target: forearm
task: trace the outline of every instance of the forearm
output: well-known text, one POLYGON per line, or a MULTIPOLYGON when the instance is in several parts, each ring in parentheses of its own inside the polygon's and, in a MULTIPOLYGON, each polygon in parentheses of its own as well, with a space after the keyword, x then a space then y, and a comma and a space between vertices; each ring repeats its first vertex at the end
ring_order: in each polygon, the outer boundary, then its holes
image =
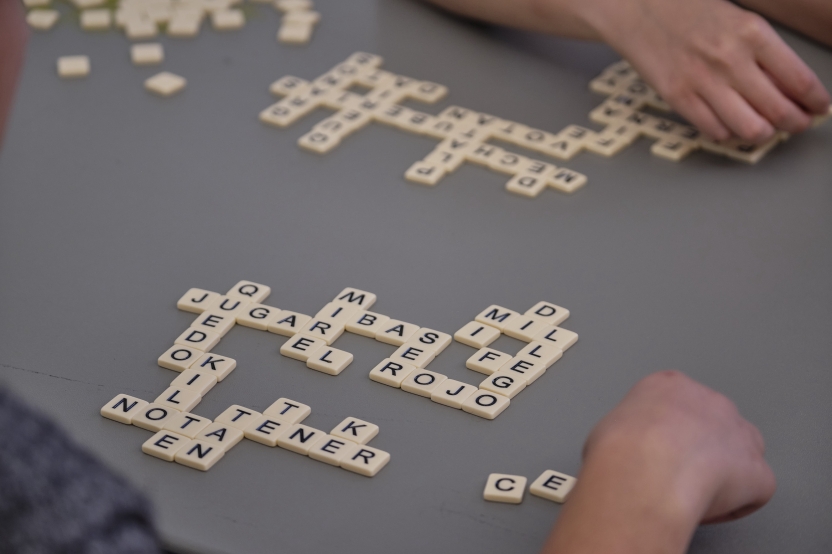
POLYGON ((827 45, 832 46, 832 3, 828 0, 739 0, 740 4, 769 18, 777 21, 827 45))

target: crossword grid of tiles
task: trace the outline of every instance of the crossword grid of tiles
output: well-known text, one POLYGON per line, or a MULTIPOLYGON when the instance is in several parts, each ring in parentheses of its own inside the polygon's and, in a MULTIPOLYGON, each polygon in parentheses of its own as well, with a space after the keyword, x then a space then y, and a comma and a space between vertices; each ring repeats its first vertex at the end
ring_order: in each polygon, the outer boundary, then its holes
POLYGON ((268 286, 242 280, 224 295, 193 287, 177 303, 177 308, 199 315, 158 360, 160 366, 180 373, 153 403, 121 393, 101 408, 102 416, 156 432, 141 448, 147 454, 202 470, 210 469, 229 449, 245 438, 273 447, 278 446, 368 476, 373 476, 390 460, 390 454, 366 445, 380 430, 374 424, 349 417, 329 433, 300 424, 311 412, 310 406, 282 397, 262 413, 239 405, 232 405, 213 421, 190 412, 206 394, 236 368, 236 360, 210 352, 233 326, 238 325, 289 337, 279 350, 282 355, 304 362, 308 368, 337 377, 353 360, 352 354, 331 346, 346 330, 396 347, 395 351, 370 371, 369 379, 487 419, 494 419, 509 406, 511 399, 542 376, 578 339, 578 334, 558 326, 569 317, 569 310, 547 302, 539 302, 523 314, 492 304, 454 334, 453 339, 478 350, 465 362, 468 368, 488 376, 477 386, 453 380, 442 374, 424 369, 451 343, 451 335, 369 311, 377 299, 374 293, 347 287, 314 316, 262 304, 272 291, 268 286), (501 333, 529 343, 514 356, 488 347, 501 333))

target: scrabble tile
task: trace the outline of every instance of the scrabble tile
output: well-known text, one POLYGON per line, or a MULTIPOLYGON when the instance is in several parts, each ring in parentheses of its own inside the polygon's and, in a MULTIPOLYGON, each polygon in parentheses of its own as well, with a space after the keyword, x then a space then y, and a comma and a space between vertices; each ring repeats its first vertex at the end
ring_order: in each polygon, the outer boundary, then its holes
POLYGON ((282 23, 291 23, 315 25, 320 21, 320 13, 308 10, 297 10, 286 13, 282 19, 282 23))
POLYGON ((320 349, 326 345, 325 340, 304 335, 298 334, 288 340, 281 346, 280 353, 285 356, 304 362, 305 362, 320 349))
POLYGON ((59 11, 49 9, 30 10, 25 18, 29 26, 38 30, 48 30, 52 28, 58 20, 60 16, 59 11))
POLYGON ((211 350, 220 341, 220 335, 211 331, 189 328, 178 337, 174 344, 191 347, 205 352, 211 350))
POLYGON ((375 338, 376 333, 391 319, 388 316, 362 310, 360 310, 353 314, 346 324, 345 330, 349 332, 372 338, 375 338))
POLYGON ((329 347, 322 347, 307 359, 306 365, 310 368, 330 375, 339 375, 353 360, 353 355, 345 351, 329 347))
POLYGON ((530 485, 529 490, 530 494, 559 503, 565 502, 570 492, 578 480, 576 478, 553 470, 546 470, 530 485))
POLYGON ((501 370, 487 377, 479 386, 480 389, 496 393, 504 396, 510 399, 526 388, 526 379, 519 375, 515 375, 510 371, 501 370))
POLYGON ((376 295, 370 292, 348 287, 340 292, 332 301, 338 303, 355 306, 363 310, 369 310, 375 303, 377 299, 376 295))
POLYGON ((243 28, 245 24, 245 18, 242 11, 235 9, 228 9, 226 10, 216 10, 211 13, 212 25, 215 30, 225 31, 228 30, 237 30, 243 28))
POLYGON ((327 153, 337 147, 340 143, 340 137, 337 133, 325 132, 318 130, 314 130, 301 137, 298 141, 299 146, 307 150, 321 154, 327 153))
POLYGON ((371 477, 375 476, 390 460, 390 454, 386 452, 367 446, 362 446, 347 456, 343 457, 340 463, 340 467, 347 470, 364 476, 371 477))
POLYGON ((196 440, 191 440, 184 446, 178 450, 174 457, 175 462, 188 467, 202 471, 207 471, 212 467, 224 456, 225 452, 222 448, 211 442, 196 440))
POLYGON ((201 22, 201 17, 190 16, 174 15, 167 24, 167 33, 169 36, 183 38, 189 38, 196 37, 199 33, 202 21, 201 22))
POLYGON ((181 412, 173 415, 166 423, 163 427, 163 430, 170 431, 183 436, 193 439, 204 429, 212 423, 210 419, 186 412, 181 412))
POLYGON ((236 360, 231 358, 210 353, 204 353, 190 368, 203 370, 216 376, 220 383, 232 371, 236 368, 236 360))
POLYGON ((147 454, 169 462, 173 461, 177 452, 185 446, 191 439, 185 436, 166 430, 159 431, 142 444, 142 451, 147 454))
POLYGON ((518 314, 505 324, 502 331, 508 336, 527 342, 531 342, 540 331, 549 325, 546 321, 539 319, 534 316, 522 315, 518 314))
POLYGON ((543 301, 536 304, 527 310, 523 315, 531 316, 544 321, 551 325, 557 326, 568 318, 570 314, 568 309, 543 301))
POLYGON ((197 316, 197 317, 191 325, 191 329, 216 333, 221 337, 225 336, 230 329, 236 324, 236 317, 231 314, 220 312, 215 309, 210 309, 197 316))
POLYGON ((268 331, 272 333, 278 334, 291 337, 297 333, 305 324, 311 320, 310 316, 286 310, 281 310, 279 316, 268 325, 268 331))
POLYGON ((516 475, 492 473, 488 477, 483 496, 485 500, 493 502, 498 502, 514 504, 519 504, 522 502, 527 481, 526 477, 516 475))
MULTIPOLYGON (((544 374, 547 368, 545 361, 530 357, 518 355, 509 360, 499 371, 491 376, 506 375, 512 377, 514 380, 521 381, 527 386, 531 384, 544 374)), ((493 383, 491 387, 482 386, 479 388, 500 392, 494 388, 509 384, 507 380, 501 380, 497 383, 493 383)), ((520 387, 515 393, 519 392, 525 387, 520 387)))
MULTIPOLYGON (((162 45, 158 43, 146 43, 144 44, 135 44, 131 46, 131 60, 134 65, 153 65, 161 63, 164 59, 164 51, 162 45)), ((195 290, 199 289, 191 289, 195 290)))
POLYGON ((489 159, 488 167, 492 170, 505 174, 516 175, 529 159, 523 156, 504 151, 499 156, 489 159))
POLYGON ((282 43, 293 44, 301 44, 308 43, 311 39, 313 29, 313 25, 308 23, 286 22, 282 22, 281 26, 278 31, 277 40, 282 43))
POLYGON ((614 137, 623 141, 627 145, 629 145, 636 141, 641 135, 641 129, 634 125, 628 123, 616 122, 611 124, 603 131, 603 135, 614 137))
POLYGON ((440 145, 421 161, 427 166, 440 166, 446 173, 451 173, 455 171, 467 160, 464 152, 451 152, 442 148, 440 145))
POLYGON ((420 328, 419 326, 397 320, 391 319, 374 335, 376 340, 390 345, 400 346, 409 340, 420 328))
POLYGON ((371 380, 396 388, 400 388, 403 381, 418 368, 407 363, 393 362, 388 357, 371 370, 369 376, 371 380))
POLYGON ((510 403, 510 399, 502 395, 483 390, 479 390, 466 399, 462 406, 462 410, 473 415, 486 419, 493 420, 507 408, 510 403))
POLYGON ((549 367, 562 357, 563 352, 560 348, 554 345, 545 344, 538 341, 532 341, 517 353, 516 357, 530 360, 542 363, 547 368, 549 367))
POLYGON ((563 160, 569 160, 582 151, 584 147, 584 142, 580 140, 563 136, 559 134, 555 139, 545 144, 541 151, 549 156, 563 160))
POLYGON ((300 423, 308 417, 311 413, 311 407, 302 403, 283 397, 277 400, 262 413, 269 416, 275 417, 293 424, 300 423))
POLYGON ((182 387, 171 386, 162 393, 154 402, 156 404, 170 407, 182 411, 190 411, 200 402, 201 396, 195 392, 182 387))
POLYGON ((144 85, 147 90, 161 96, 166 97, 170 96, 179 92, 185 88, 187 81, 182 77, 169 72, 161 72, 151 77, 145 81, 144 85))
POLYGON ((685 158, 698 147, 691 142, 675 138, 670 138, 657 141, 651 145, 651 153, 658 157, 678 162, 685 158))
POLYGON ((322 431, 300 424, 292 424, 285 432, 278 437, 277 444, 280 447, 306 456, 313 445, 326 435, 322 431))
POLYGON ((475 321, 494 327, 502 331, 508 323, 509 323, 520 315, 516 312, 496 305, 492 305, 476 316, 475 321))
POLYGON ((564 352, 578 340, 578 335, 571 331, 555 326, 548 326, 543 329, 535 336, 534 340, 546 344, 553 345, 559 348, 564 352))
POLYGON ((361 447, 358 444, 340 437, 336 437, 331 435, 324 435, 309 449, 308 456, 311 458, 338 467, 342 459, 346 456, 350 456, 361 447))
POLYGON ((221 296, 217 293, 197 288, 191 288, 177 301, 177 309, 198 314, 203 312, 217 301, 221 296))
POLYGON ((408 88, 408 96, 423 103, 433 104, 445 97, 448 92, 448 88, 439 84, 427 81, 418 81, 411 84, 408 88))
POLYGON ((299 334, 321 340, 327 345, 331 345, 336 340, 343 334, 345 327, 345 322, 323 320, 315 318, 309 321, 305 326, 300 329, 299 334))
POLYGON ((221 422, 214 422, 203 429, 195 438, 204 442, 212 443, 218 446, 226 452, 241 441, 244 437, 244 432, 237 428, 221 422))
POLYGON ((100 413, 103 417, 125 424, 131 424, 133 418, 141 412, 144 407, 148 406, 149 403, 141 399, 123 394, 119 394, 101 408, 100 413))
POLYGON ((435 330, 427 328, 421 328, 418 332, 411 337, 405 344, 414 344, 420 348, 431 352, 435 355, 439 355, 449 346, 452 341, 451 335, 435 330))
POLYGON ((90 72, 90 59, 86 56, 64 56, 58 58, 57 64, 58 70, 58 75, 62 78, 77 78, 87 76, 90 72))
POLYGON ((309 87, 310 83, 303 79, 295 76, 287 75, 273 82, 269 87, 269 92, 277 96, 287 96, 296 92, 305 90, 309 87))
POLYGON ((468 397, 478 391, 477 387, 451 379, 447 379, 431 392, 430 399, 437 403, 457 409, 461 409, 463 404, 468 397))
POLYGON ((236 316, 236 323, 240 325, 260 330, 266 331, 270 323, 277 320, 282 310, 261 304, 248 304, 241 313, 236 316))
POLYGON ((215 418, 214 422, 226 424, 244 431, 250 423, 263 414, 254 410, 238 405, 232 405, 215 418))
POLYGON ((80 19, 80 23, 83 30, 105 30, 109 29, 112 23, 112 15, 109 9, 86 9, 81 12, 80 19))
POLYGON ((330 432, 331 436, 345 439, 353 443, 364 445, 377 435, 380 429, 377 425, 352 417, 347 417, 330 432))
POLYGON ((133 418, 131 424, 140 428, 155 432, 161 431, 169 420, 181 411, 159 404, 151 403, 140 410, 133 418))
POLYGON ((313 8, 313 2, 310 0, 276 0, 274 3, 277 9, 284 12, 308 10, 313 8))
POLYGON ((245 437, 256 442, 272 447, 276 447, 278 437, 289 428, 292 424, 282 419, 264 414, 251 421, 244 431, 245 437))
POLYGON ((500 158, 505 152, 502 148, 488 144, 479 144, 467 152, 466 151, 465 159, 470 162, 488 167, 492 161, 500 158))
POLYGON ((500 336, 500 331, 495 327, 477 321, 473 321, 466 324, 454 334, 454 339, 463 344, 477 348, 482 348, 489 345, 500 336))
POLYGON ((203 355, 203 351, 193 348, 180 345, 175 345, 170 348, 158 358, 157 362, 159 366, 168 369, 179 372, 185 371, 192 365, 203 355))
POLYGON ((225 314, 234 318, 244 312, 246 307, 251 303, 244 299, 223 295, 218 298, 210 305, 205 309, 208 311, 225 314))
POLYGON ((489 348, 484 347, 479 350, 466 361, 466 368, 488 375, 495 373, 501 369, 512 357, 511 355, 489 348))
POLYGON ((152 38, 158 36, 158 28, 155 22, 149 19, 142 17, 134 17, 127 20, 124 29, 128 38, 134 40, 152 38))
POLYGON ((429 164, 422 161, 417 161, 405 172, 405 178, 412 182, 430 186, 435 186, 444 176, 446 172, 444 168, 438 165, 429 164))
POLYGON ((346 305, 342 303, 330 302, 325 305, 315 316, 317 319, 334 322, 340 322, 344 324, 351 319, 354 314, 361 309, 355 305, 346 305))
POLYGON ((519 174, 525 174, 534 176, 545 180, 548 182, 554 175, 557 172, 558 168, 554 165, 529 158, 525 158, 517 172, 519 174))
POLYGON ((602 156, 609 157, 613 156, 628 146, 628 142, 618 137, 602 133, 595 136, 590 140, 584 141, 584 148, 589 151, 602 156))
POLYGON ((422 369, 416 369, 403 380, 400 387, 404 391, 430 398, 433 391, 448 379, 447 377, 441 374, 422 369))
POLYGON ((389 358, 392 361, 398 363, 407 363, 420 369, 426 367, 435 358, 435 354, 430 350, 424 348, 420 348, 421 345, 406 343, 398 348, 389 358))
POLYGON ((512 193, 527 197, 534 198, 538 196, 548 185, 547 180, 537 176, 522 174, 517 174, 510 179, 506 185, 506 190, 512 193))
POLYGON ((548 180, 548 185, 562 192, 571 193, 585 185, 587 181, 587 177, 580 173, 564 168, 559 168, 554 175, 548 180))
POLYGON ((171 386, 185 389, 189 391, 197 393, 199 396, 203 396, 215 386, 219 379, 208 370, 189 368, 181 373, 179 376, 172 381, 171 386))

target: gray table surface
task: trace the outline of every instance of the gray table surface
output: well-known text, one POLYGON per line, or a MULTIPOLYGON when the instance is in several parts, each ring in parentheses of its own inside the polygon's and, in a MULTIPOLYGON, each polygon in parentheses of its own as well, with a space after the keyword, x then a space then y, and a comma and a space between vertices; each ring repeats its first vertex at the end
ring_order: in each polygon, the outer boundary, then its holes
MULTIPOLYGON (((255 116, 272 101, 266 86, 282 74, 316 77, 357 49, 382 54, 389 71, 447 84, 451 94, 429 112, 454 103, 552 131, 588 121, 584 115, 602 100, 587 90, 587 82, 617 56, 605 48, 474 25, 406 0, 316 0, 324 19, 309 46, 291 47, 275 43, 278 14, 258 6, 243 32, 220 34, 206 28, 197 40, 161 39, 168 49, 164 68, 187 76, 189 87, 175 98, 161 99, 146 93, 140 83, 158 69, 131 66, 127 40, 119 33, 85 34, 69 22, 33 37, 0 167, 0 379, 61 422, 81 442, 141 487, 155 501, 160 529, 172 549, 183 552, 536 552, 560 510, 555 504, 530 496, 519 506, 485 503, 481 493, 487 474, 500 471, 533 477, 550 468, 577 475, 584 436, 639 378, 661 368, 677 368, 730 396, 763 433, 780 488, 768 507, 743 521, 699 530, 690 551, 698 553, 828 553, 832 545, 831 476, 832 242, 832 124, 793 139, 752 168, 698 152, 679 165, 652 157, 644 139, 611 160, 585 153, 564 165, 587 174, 591 183, 571 197, 549 190, 533 201, 504 192, 506 177, 468 164, 433 189, 406 183, 402 172, 431 149, 436 141, 375 124, 359 132, 325 158, 301 151, 294 142, 325 114, 320 111, 285 131, 261 125, 255 116), (237 370, 193 411, 212 418, 235 402, 261 411, 281 395, 312 405, 308 425, 327 430, 349 414, 381 425, 372 445, 392 453, 391 464, 371 480, 280 449, 243 441, 207 474, 160 461, 139 451, 149 432, 100 418, 98 408, 119 392, 152 400, 176 374, 156 366, 156 359, 194 318, 174 303, 192 285, 222 292, 242 278, 273 286, 268 304, 312 314, 346 285, 377 292, 376 312, 452 333, 491 302, 522 311, 542 298, 573 311, 565 325, 582 338, 544 377, 516 398, 507 412, 490 422, 370 381, 366 373, 394 347, 348 333, 335 344, 355 355, 354 363, 335 379, 277 354, 284 338, 238 326, 214 350, 239 360, 237 370), (94 73, 85 81, 59 82, 53 66, 57 55, 91 54, 94 73)), ((482 379, 463 365, 474 349, 455 343, 429 367, 470 384, 482 379)), ((832 55, 825 49, 787 33, 786 38, 831 87, 832 55)), ((493 346, 513 353, 522 343, 503 337, 493 346)))

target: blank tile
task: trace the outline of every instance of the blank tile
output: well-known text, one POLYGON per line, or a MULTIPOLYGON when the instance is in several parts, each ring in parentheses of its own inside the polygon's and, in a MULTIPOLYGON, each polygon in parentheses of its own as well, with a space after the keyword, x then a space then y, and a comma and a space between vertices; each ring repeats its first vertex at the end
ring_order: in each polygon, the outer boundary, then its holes
POLYGON ((577 481, 577 478, 552 470, 546 470, 532 483, 529 489, 530 494, 559 503, 564 503, 577 481))
POLYGON ((285 356, 301 361, 305 362, 318 350, 327 345, 323 339, 315 338, 300 334, 292 337, 283 344, 280 349, 280 353, 285 356))
POLYGON ((199 33, 202 21, 202 17, 196 16, 174 15, 167 24, 167 34, 170 36, 184 38, 189 38, 196 37, 199 33))
POLYGON ((454 334, 454 339, 463 344, 477 348, 483 348, 490 344, 500 336, 500 330, 493 326, 475 321, 466 324, 454 334))
POLYGON ((142 451, 147 454, 169 462, 173 461, 177 452, 190 442, 191 438, 166 430, 162 430, 158 432, 142 444, 142 451))
POLYGON ((175 454, 174 461, 182 465, 202 471, 207 471, 212 467, 224 456, 225 452, 222 448, 211 442, 196 440, 191 440, 175 454))
POLYGON ((165 424, 163 429, 190 438, 194 438, 204 429, 212 423, 210 419, 199 416, 195 414, 185 412, 181 412, 173 415, 165 424))
POLYGON ((371 370, 369 376, 371 380, 400 389, 402 383, 412 372, 416 371, 416 367, 406 363, 393 362, 388 357, 371 370))
POLYGON ((216 10, 211 13, 212 25, 215 30, 225 31, 228 30, 237 30, 243 28, 245 24, 245 18, 242 11, 235 9, 228 9, 226 10, 216 10))
POLYGON ((166 97, 171 96, 179 92, 185 88, 187 81, 181 76, 168 72, 161 72, 151 77, 145 81, 144 85, 147 90, 161 96, 166 97))
POLYGON ((553 345, 559 348, 564 352, 578 340, 578 335, 571 331, 555 326, 548 326, 543 329, 535 336, 534 340, 544 344, 553 345))
POLYGON ((376 425, 353 417, 347 417, 330 432, 331 436, 342 438, 358 444, 366 444, 378 434, 380 428, 376 425))
POLYGON ((406 343, 398 348, 394 353, 390 355, 389 359, 394 362, 411 364, 417 368, 425 368, 435 357, 433 352, 420 347, 421 345, 406 343))
POLYGON ((548 181, 543 177, 525 174, 516 174, 506 183, 506 190, 512 193, 531 198, 537 197, 542 191, 546 189, 548 185, 548 181))
MULTIPOLYGON (((515 356, 504 365, 497 373, 492 375, 507 375, 524 382, 527 387, 544 374, 548 366, 542 361, 532 358, 520 356, 515 356)), ((495 390, 495 392, 501 392, 491 387, 480 386, 484 389, 495 390)), ((504 385, 507 383, 503 382, 495 385, 496 386, 504 385)))
POLYGON ((200 402, 201 396, 195 392, 186 389, 182 387, 171 386, 164 392, 155 399, 154 404, 166 406, 182 411, 190 411, 200 402))
POLYGON ((175 345, 170 348, 158 358, 157 362, 159 366, 168 369, 179 372, 186 370, 192 365, 205 353, 195 348, 179 345, 175 345))
POLYGON ((391 319, 388 316, 362 310, 358 310, 346 323, 345 330, 349 332, 372 338, 375 338, 376 333, 391 319))
POLYGON ((110 28, 112 23, 112 15, 110 9, 86 9, 81 12, 80 19, 80 23, 83 30, 105 30, 110 28))
POLYGON ((260 304, 248 304, 242 312, 236 316, 236 323, 243 326, 260 330, 266 331, 269 325, 272 321, 276 321, 282 311, 273 307, 260 304))
POLYGON ((277 447, 277 438, 293 424, 282 419, 264 414, 251 421, 244 431, 245 437, 256 442, 272 447, 277 447))
POLYGON ((286 22, 281 24, 277 36, 277 40, 282 43, 293 44, 301 44, 308 43, 311 39, 314 26, 309 23, 286 22))
POLYGON ((486 378, 479 386, 480 389, 500 394, 508 398, 512 398, 526 388, 526 379, 521 375, 516 375, 516 372, 511 372, 500 370, 486 378))
POLYGON ((486 419, 493 420, 508 407, 510 403, 510 399, 502 395, 483 390, 478 391, 467 398, 462 406, 462 410, 466 412, 486 419))
POLYGON ((495 373, 509 361, 513 356, 490 348, 484 347, 479 350, 466 361, 466 368, 488 375, 495 373))
POLYGON ((343 457, 340 463, 340 467, 347 470, 364 476, 371 477, 375 476, 390 460, 390 454, 386 452, 367 446, 361 446, 348 456, 343 457))
POLYGON ((431 352, 435 355, 438 355, 442 352, 451 344, 452 340, 451 335, 435 330, 427 328, 421 328, 418 332, 411 337, 405 344, 412 344, 416 345, 420 348, 425 349, 431 352))
POLYGON ((48 30, 52 28, 58 20, 61 14, 58 11, 50 9, 38 9, 29 11, 26 17, 26 20, 30 27, 39 30, 48 30))
POLYGON ((224 295, 216 299, 206 310, 216 313, 222 313, 234 318, 238 315, 244 312, 245 308, 251 303, 246 299, 224 295))
POLYGON ((200 314, 217 301, 221 296, 217 293, 197 288, 191 288, 181 297, 177 303, 177 309, 185 311, 200 314))
POLYGON ((137 427, 156 432, 161 431, 169 420, 176 415, 180 411, 163 405, 151 403, 140 410, 132 419, 131 424, 137 427))
POLYGON ((505 335, 527 342, 531 342, 539 332, 549 325, 546 321, 537 318, 533 316, 523 315, 518 314, 505 324, 502 330, 505 335))
POLYGON ((557 326, 568 318, 570 314, 569 310, 551 303, 541 301, 536 304, 527 310, 524 315, 531 316, 544 321, 550 325, 557 326))
POLYGON ((523 476, 505 474, 491 473, 488 477, 483 496, 488 501, 515 504, 520 504, 523 499, 527 478, 523 476))
POLYGON ((495 327, 501 331, 502 331, 506 325, 519 315, 517 312, 502 307, 497 305, 492 305, 476 316, 475 321, 495 327))
POLYGON ((580 173, 564 168, 559 168, 556 172, 554 176, 550 178, 548 185, 562 192, 571 193, 585 185, 587 181, 587 177, 580 173))
POLYGON ((310 458, 338 467, 345 455, 350 455, 361 447, 358 444, 340 437, 336 437, 331 435, 324 435, 310 448, 307 454, 310 458))
POLYGON ((210 350, 220 341, 220 335, 211 331, 205 331, 193 328, 189 328, 176 339, 175 344, 179 345, 188 346, 205 352, 210 350))
POLYGON ((196 369, 204 370, 216 376, 220 383, 232 371, 236 368, 236 360, 231 358, 211 353, 205 353, 190 367, 196 369))
POLYGON ((236 317, 228 313, 220 312, 213 308, 198 315, 190 327, 194 329, 216 333, 221 337, 225 336, 230 329, 236 324, 236 317))
POLYGON ((451 379, 447 379, 431 392, 431 401, 458 409, 461 409, 463 404, 468 397, 478 391, 477 387, 451 379))
POLYGON ((419 326, 397 320, 391 319, 376 333, 375 339, 379 341, 390 345, 400 346, 409 340, 420 328, 419 326))
POLYGON ((319 319, 315 318, 306 323, 299 331, 299 334, 321 340, 327 345, 330 345, 342 335, 345 329, 345 323, 337 321, 319 319))
POLYGON ((326 435, 324 432, 301 424, 293 424, 281 435, 277 438, 277 446, 300 454, 307 455, 312 446, 322 437, 326 435))
POLYGON ((87 76, 90 72, 90 60, 88 56, 64 56, 58 58, 57 64, 58 70, 58 75, 62 78, 77 78, 87 76))
POLYGON ((516 358, 525 359, 541 363, 546 368, 550 367, 552 364, 562 357, 563 351, 557 346, 536 341, 531 342, 517 353, 516 358))
POLYGON ((221 422, 214 422, 209 425, 200 432, 195 438, 202 441, 216 444, 226 452, 241 441, 244 436, 244 432, 237 428, 221 422))
POLYGON ((421 161, 417 161, 405 173, 406 180, 420 184, 431 186, 435 186, 446 174, 446 170, 442 166, 421 161))
POLYGON ((130 39, 145 39, 152 38, 158 35, 158 29, 157 25, 154 21, 142 17, 136 16, 127 20, 124 28, 126 36, 130 39))
POLYGON ((422 369, 416 369, 403 380, 400 387, 404 391, 430 398, 433 391, 448 379, 446 376, 441 374, 422 369))
POLYGON ((281 310, 279 316, 273 321, 269 323, 268 328, 269 332, 290 337, 294 335, 311 319, 310 316, 286 310, 281 310))
POLYGON ((149 403, 141 399, 124 394, 119 394, 101 408, 100 413, 103 417, 125 424, 131 424, 133 418, 141 412, 149 403))
POLYGON ((353 360, 353 355, 345 351, 329 347, 322 347, 306 360, 307 367, 331 375, 339 375, 353 360))
POLYGON ((316 314, 315 318, 327 321, 336 321, 346 324, 360 308, 356 305, 350 305, 339 302, 329 302, 316 314))
POLYGON ((264 411, 263 414, 279 418, 290 423, 299 423, 306 419, 311 413, 311 407, 302 403, 283 397, 277 400, 264 411))
POLYGON ((215 423, 223 423, 237 428, 244 431, 252 421, 262 415, 260 412, 238 405, 232 405, 215 418, 215 423))
POLYGON ((196 393, 200 396, 203 396, 215 386, 219 379, 209 370, 190 368, 181 373, 178 377, 173 380, 171 384, 172 387, 182 388, 196 393))

